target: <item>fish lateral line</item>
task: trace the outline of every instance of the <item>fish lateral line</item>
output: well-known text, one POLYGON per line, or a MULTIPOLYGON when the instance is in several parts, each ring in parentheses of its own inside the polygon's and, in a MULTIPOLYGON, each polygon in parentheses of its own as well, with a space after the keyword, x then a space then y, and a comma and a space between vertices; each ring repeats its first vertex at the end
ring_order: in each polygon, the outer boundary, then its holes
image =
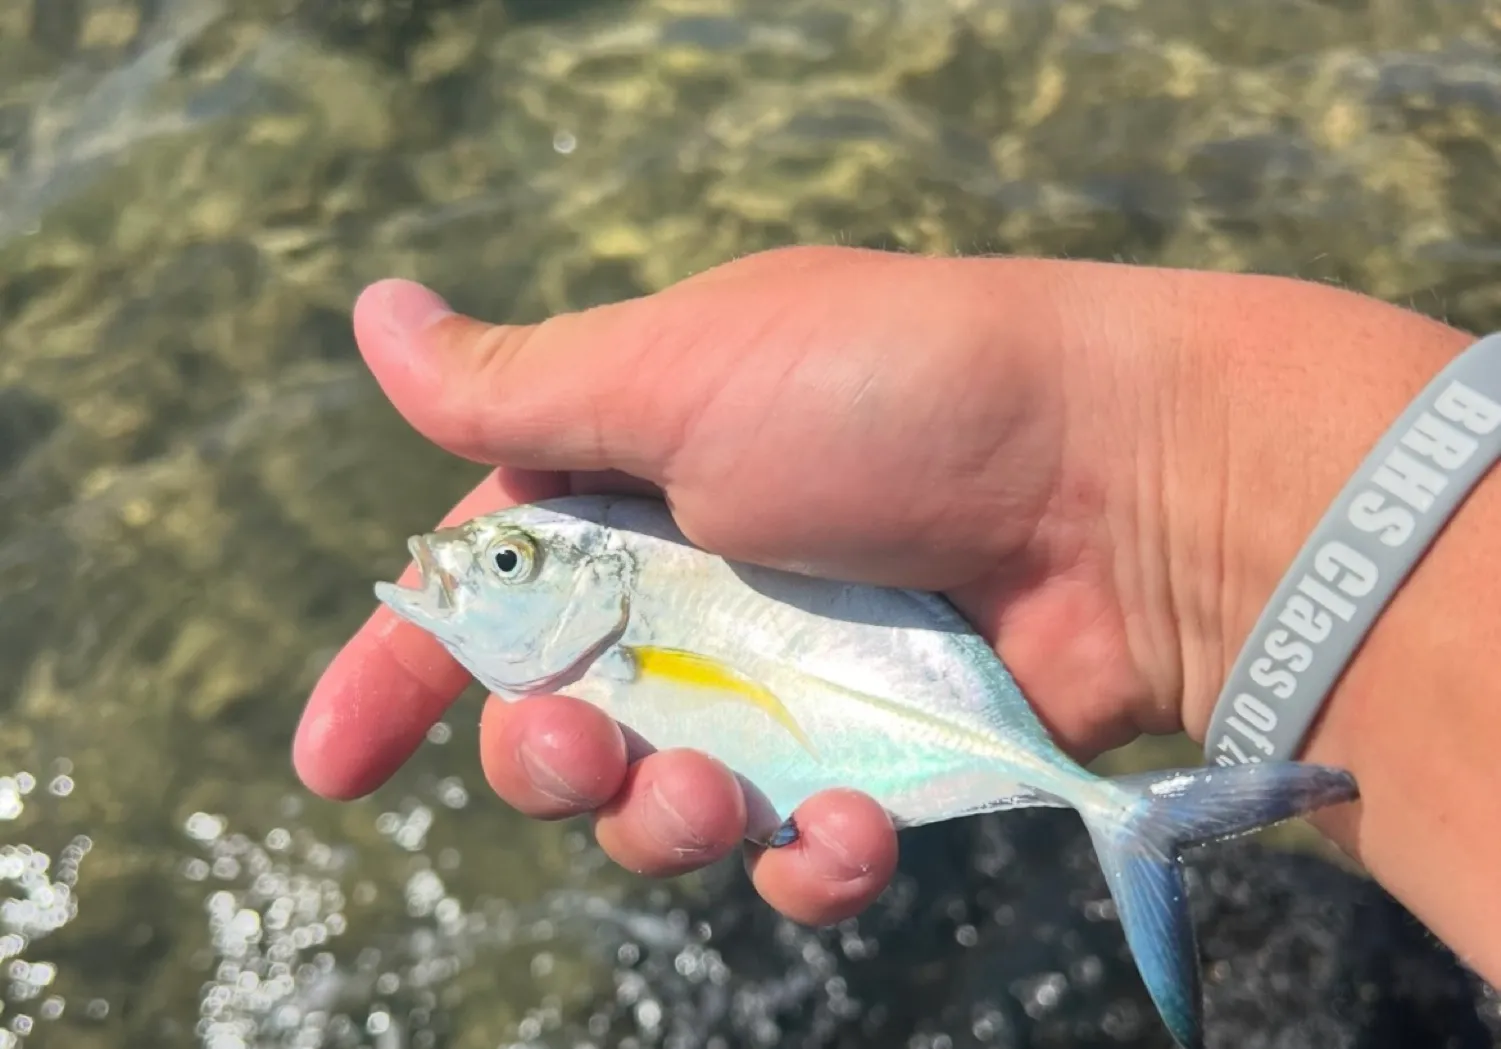
POLYGON ((862 703, 896 719, 949 733, 957 740, 974 744, 976 756, 989 757, 1008 764, 1014 763, 1017 748, 1000 728, 987 724, 978 725, 948 717, 939 712, 923 709, 852 688, 826 678, 794 668, 782 667, 788 674, 813 682, 819 687, 838 693, 855 702, 862 703))
MULTIPOLYGON (((652 645, 620 646, 640 673, 678 684, 732 693, 762 710, 797 739, 807 752, 817 758, 819 750, 776 693, 732 665, 714 657, 686 650, 652 645)), ((896 719, 952 735, 955 741, 972 744, 977 756, 994 758, 1001 763, 1014 764, 1016 749, 998 728, 980 727, 845 686, 821 676, 778 664, 782 672, 866 705, 896 719)))

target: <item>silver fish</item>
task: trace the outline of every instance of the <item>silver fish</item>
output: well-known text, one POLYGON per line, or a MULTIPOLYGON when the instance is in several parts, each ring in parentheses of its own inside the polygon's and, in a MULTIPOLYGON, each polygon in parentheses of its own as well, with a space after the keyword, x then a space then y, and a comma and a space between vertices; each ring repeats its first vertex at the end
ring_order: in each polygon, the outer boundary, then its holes
POLYGON ((792 813, 807 797, 831 787, 855 788, 881 803, 899 828, 1022 806, 1073 807, 1083 818, 1102 864, 1128 944, 1169 1032, 1186 1049, 1202 1046, 1199 960, 1178 853, 1188 846, 1252 831, 1359 795, 1354 779, 1344 770, 1293 762, 1177 770, 1101 778, 1060 752, 993 648, 938 594, 828 581, 725 560, 689 544, 660 500, 583 495, 516 507, 409 540, 422 580, 415 589, 377 582, 375 595, 395 613, 433 635, 479 682, 503 699, 543 693, 571 695, 596 705, 657 748, 690 747, 719 758, 753 788, 748 840, 778 848, 797 839, 792 813))

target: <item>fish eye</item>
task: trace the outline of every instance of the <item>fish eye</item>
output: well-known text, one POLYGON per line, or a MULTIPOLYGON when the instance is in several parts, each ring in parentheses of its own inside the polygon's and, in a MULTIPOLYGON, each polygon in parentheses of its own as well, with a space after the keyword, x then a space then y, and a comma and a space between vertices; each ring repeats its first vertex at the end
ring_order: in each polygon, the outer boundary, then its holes
POLYGON ((530 576, 534 566, 534 556, 532 546, 524 540, 507 538, 496 544, 490 554, 490 560, 500 577, 507 582, 519 582, 530 576))

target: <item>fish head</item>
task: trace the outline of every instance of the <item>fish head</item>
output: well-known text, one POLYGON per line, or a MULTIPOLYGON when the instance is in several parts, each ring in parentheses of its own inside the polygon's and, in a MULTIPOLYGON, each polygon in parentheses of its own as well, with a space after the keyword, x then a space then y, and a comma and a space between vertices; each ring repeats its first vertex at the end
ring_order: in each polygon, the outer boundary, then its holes
POLYGON ((491 690, 517 695, 545 691, 573 679, 620 636, 628 622, 630 589, 634 578, 634 560, 600 523, 523 505, 413 537, 407 543, 420 577, 412 588, 380 581, 375 587, 376 597, 397 615, 434 636, 472 674, 491 690))

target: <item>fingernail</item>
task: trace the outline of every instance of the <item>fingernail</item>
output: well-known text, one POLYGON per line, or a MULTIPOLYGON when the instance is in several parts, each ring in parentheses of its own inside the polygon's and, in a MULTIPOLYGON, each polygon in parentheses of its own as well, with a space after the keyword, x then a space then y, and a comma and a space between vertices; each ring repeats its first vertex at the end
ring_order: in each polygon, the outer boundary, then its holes
POLYGON ((571 806, 583 805, 589 803, 585 793, 563 776, 529 744, 521 743, 517 751, 519 761, 534 787, 552 801, 571 806))
POLYGON ((391 280, 384 283, 382 290, 384 310, 384 326, 393 337, 406 341, 421 333, 437 321, 452 314, 452 309, 440 296, 417 282, 402 280, 391 280))
POLYGON ((709 843, 704 834, 690 823, 667 798, 656 784, 652 784, 648 789, 643 805, 641 819, 648 834, 661 844, 680 854, 702 851, 709 843))
POLYGON ((801 828, 802 838, 809 846, 810 859, 827 880, 840 882, 853 881, 870 873, 871 866, 856 860, 839 836, 836 829, 827 828, 821 823, 816 823, 811 826, 801 828))

